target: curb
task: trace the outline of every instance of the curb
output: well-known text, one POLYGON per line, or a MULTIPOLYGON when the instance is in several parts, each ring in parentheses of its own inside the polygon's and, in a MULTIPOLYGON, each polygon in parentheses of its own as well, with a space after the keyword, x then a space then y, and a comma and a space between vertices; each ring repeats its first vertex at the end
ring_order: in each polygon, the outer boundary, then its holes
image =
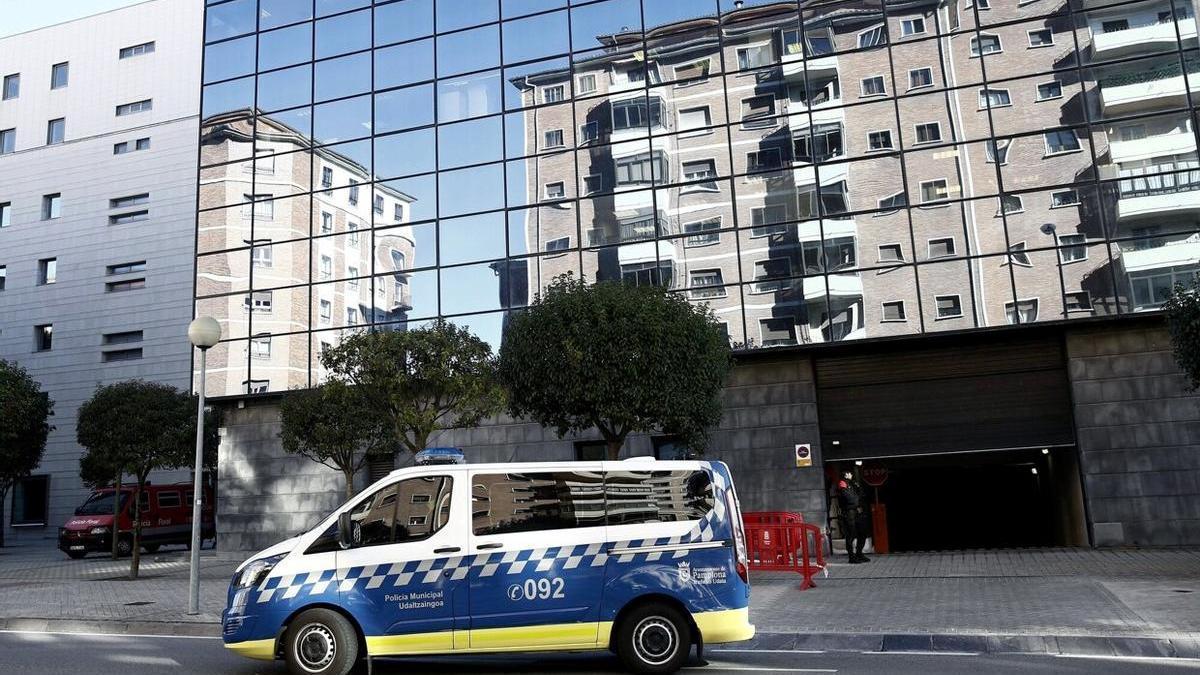
POLYGON ((221 638, 220 622, 210 621, 180 622, 156 621, 100 621, 56 619, 9 618, 0 620, 0 631, 47 633, 85 633, 123 635, 146 635, 172 637, 188 637, 221 638))
MULTIPOLYGON (((1184 637, 1062 635, 958 634, 817 633, 760 632, 753 640, 729 645, 737 649, 797 651, 913 652, 948 652, 1006 654, 1016 653, 1053 655, 1175 658, 1200 658, 1200 635, 1184 637)), ((714 651, 722 649, 715 646, 714 651)))

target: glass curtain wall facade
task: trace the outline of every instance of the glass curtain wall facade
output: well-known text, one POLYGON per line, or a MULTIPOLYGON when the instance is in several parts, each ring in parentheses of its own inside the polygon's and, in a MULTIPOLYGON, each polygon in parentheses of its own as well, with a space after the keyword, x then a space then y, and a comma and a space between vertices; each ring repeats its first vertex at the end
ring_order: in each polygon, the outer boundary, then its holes
POLYGON ((210 353, 209 395, 241 395, 308 386, 321 380, 318 355, 351 329, 403 329, 440 316, 469 327, 498 348, 509 312, 518 311, 558 274, 665 286, 712 310, 738 350, 1154 312, 1174 284, 1200 269, 1200 188, 1195 107, 1200 88, 1196 20, 1191 2, 1071 0, 764 2, 721 0, 208 0, 201 134, 196 313, 221 320, 226 340, 210 353))

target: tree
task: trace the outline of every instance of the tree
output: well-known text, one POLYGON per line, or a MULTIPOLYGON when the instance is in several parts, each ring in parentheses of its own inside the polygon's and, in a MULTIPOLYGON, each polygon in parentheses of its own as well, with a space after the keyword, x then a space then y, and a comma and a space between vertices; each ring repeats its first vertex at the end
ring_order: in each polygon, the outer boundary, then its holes
POLYGON ((703 448, 708 428, 718 423, 723 413, 719 394, 732 363, 728 342, 709 310, 691 305, 683 296, 657 287, 614 282, 586 283, 566 275, 556 278, 526 311, 512 317, 501 348, 499 373, 508 392, 510 412, 515 416, 528 417, 556 430, 559 436, 596 427, 607 443, 607 456, 616 459, 628 433, 661 431, 680 435, 691 448, 703 448))
POLYGON ((389 425, 389 441, 393 448, 404 448, 415 454, 426 448, 430 435, 441 429, 474 425, 503 408, 503 391, 497 382, 495 361, 489 344, 465 329, 440 320, 425 327, 403 331, 358 332, 349 336, 321 356, 322 365, 328 370, 330 379, 347 385, 359 402, 359 409, 346 411, 360 421, 365 415, 377 415, 389 425))
POLYGON ((332 380, 311 389, 293 390, 286 395, 281 403, 282 426, 280 437, 285 451, 302 456, 342 473, 345 481, 345 493, 347 500, 354 495, 353 478, 370 456, 389 453, 394 450, 391 433, 392 427, 382 416, 365 413, 362 400, 356 391, 341 381, 332 380))
POLYGON ((1194 391, 1200 387, 1200 275, 1197 275, 1189 286, 1178 284, 1164 306, 1175 359, 1188 378, 1188 387, 1194 391))
MULTIPOLYGON (((133 536, 130 543, 132 551, 130 578, 137 578, 140 564, 141 529, 140 496, 152 471, 175 469, 191 465, 194 460, 197 398, 168 385, 137 380, 131 380, 101 387, 80 407, 77 423, 77 440, 87 451, 80 461, 82 478, 93 485, 101 483, 106 472, 111 476, 119 499, 114 500, 119 507, 120 480, 123 475, 132 476, 135 485, 132 501, 133 536)), ((204 440, 204 465, 211 468, 215 463, 220 417, 217 412, 206 412, 206 434, 204 440)), ((116 520, 114 522, 113 542, 120 537, 116 520)))
POLYGON ((0 359, 0 548, 4 545, 3 508, 8 491, 19 480, 29 475, 41 462, 49 432, 55 428, 47 421, 53 414, 53 402, 25 370, 16 364, 0 359))

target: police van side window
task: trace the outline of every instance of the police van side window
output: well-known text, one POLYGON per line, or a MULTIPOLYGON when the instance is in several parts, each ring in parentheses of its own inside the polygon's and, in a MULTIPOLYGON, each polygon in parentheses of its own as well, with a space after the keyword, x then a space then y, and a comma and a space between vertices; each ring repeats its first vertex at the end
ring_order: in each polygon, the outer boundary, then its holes
POLYGON ((161 509, 178 507, 181 503, 179 492, 165 492, 159 492, 157 496, 158 507, 161 509))
POLYGON ((692 471, 629 471, 607 472, 605 485, 607 524, 612 525, 690 521, 698 520, 711 510, 714 504, 713 486, 709 474, 702 470, 692 471))
POLYGON ((575 472, 559 471, 476 475, 472 482, 472 507, 473 531, 475 535, 489 535, 598 526, 604 525, 603 476, 598 472, 579 471, 575 472))
MULTIPOLYGON (((351 535, 352 548, 357 548, 415 541, 427 538, 445 526, 449 518, 453 482, 450 476, 432 476, 407 479, 381 488, 355 506, 350 512, 350 519, 354 530, 351 535)), ((338 550, 338 526, 336 520, 305 550, 306 554, 338 550)))

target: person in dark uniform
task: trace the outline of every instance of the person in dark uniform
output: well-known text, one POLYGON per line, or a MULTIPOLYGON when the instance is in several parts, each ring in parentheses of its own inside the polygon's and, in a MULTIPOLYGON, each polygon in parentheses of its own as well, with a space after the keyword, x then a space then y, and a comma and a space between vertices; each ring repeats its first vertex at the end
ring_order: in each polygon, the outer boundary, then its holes
POLYGON ((851 564, 868 563, 870 559, 863 555, 867 529, 865 510, 864 491, 851 471, 845 471, 837 484, 836 495, 839 508, 839 522, 845 541, 846 550, 851 564))

